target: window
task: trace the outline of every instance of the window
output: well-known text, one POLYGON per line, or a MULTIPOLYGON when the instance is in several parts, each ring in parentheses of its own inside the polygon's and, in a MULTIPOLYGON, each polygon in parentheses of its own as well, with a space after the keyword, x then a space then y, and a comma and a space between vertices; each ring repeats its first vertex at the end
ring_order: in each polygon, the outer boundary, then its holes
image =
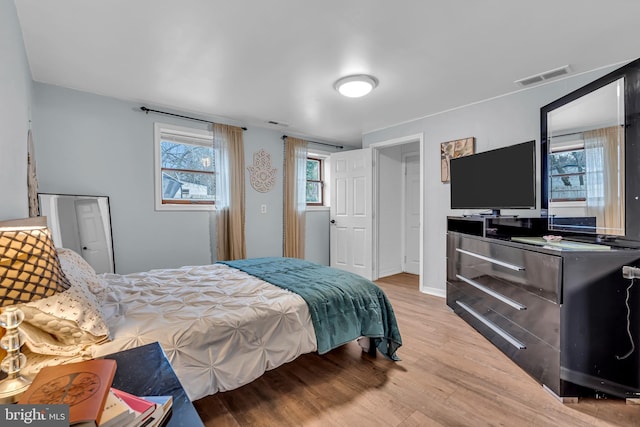
POLYGON ((322 151, 315 151, 308 151, 306 166, 306 200, 307 210, 325 210, 329 208, 330 194, 330 154, 322 151))
POLYGON ((215 202, 215 159, 213 149, 211 132, 201 130, 156 123, 155 128, 155 134, 156 210, 212 210, 215 202))
POLYGON ((550 191, 550 202, 586 201, 586 178, 585 174, 586 168, 584 146, 568 150, 552 152, 549 157, 550 191))
POLYGON ((324 184, 323 180, 324 170, 324 159, 313 157, 308 157, 306 166, 306 200, 307 206, 324 206, 324 184))

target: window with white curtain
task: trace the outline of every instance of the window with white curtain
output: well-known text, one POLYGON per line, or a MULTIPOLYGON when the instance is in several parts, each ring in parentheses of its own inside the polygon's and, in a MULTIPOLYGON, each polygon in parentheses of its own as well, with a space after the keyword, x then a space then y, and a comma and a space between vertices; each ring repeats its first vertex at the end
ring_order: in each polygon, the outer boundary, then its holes
POLYGON ((166 124, 156 123, 155 128, 154 148, 155 158, 155 204, 156 210, 213 210, 215 203, 215 159, 212 140, 212 133, 209 131, 166 124))

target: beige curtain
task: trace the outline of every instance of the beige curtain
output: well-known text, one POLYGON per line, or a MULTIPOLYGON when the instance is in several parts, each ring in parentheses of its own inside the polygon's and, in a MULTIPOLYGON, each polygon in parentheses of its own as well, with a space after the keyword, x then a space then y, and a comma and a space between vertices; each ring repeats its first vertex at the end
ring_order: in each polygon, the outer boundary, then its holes
POLYGON ((28 152, 27 153, 28 173, 27 177, 28 197, 29 217, 35 217, 39 215, 38 190, 38 183, 36 171, 35 152, 32 136, 32 131, 29 129, 27 137, 28 152))
POLYGON ((246 258, 245 233, 245 206, 244 161, 243 132, 241 128, 227 125, 213 124, 213 141, 216 158, 215 170, 216 176, 216 247, 218 260, 230 260, 246 258))
POLYGON ((606 229, 606 234, 619 235, 624 235, 625 214, 623 201, 625 197, 624 191, 624 129, 620 125, 598 129, 583 133, 585 151, 586 173, 586 195, 587 215, 595 217, 597 226, 606 229))
POLYGON ((284 165, 284 234, 283 253, 285 257, 299 258, 303 259, 305 255, 305 223, 306 201, 306 173, 307 151, 307 142, 298 138, 286 137, 285 142, 284 165))

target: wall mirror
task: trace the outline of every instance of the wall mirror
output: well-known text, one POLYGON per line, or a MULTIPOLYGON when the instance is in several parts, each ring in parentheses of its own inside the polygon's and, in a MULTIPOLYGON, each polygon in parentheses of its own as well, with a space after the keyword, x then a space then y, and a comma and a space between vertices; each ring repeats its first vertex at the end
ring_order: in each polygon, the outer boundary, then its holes
POLYGON ((38 193, 41 216, 46 216, 55 246, 71 249, 79 254, 95 269, 96 273, 115 273, 109 201, 107 196, 94 196, 38 193))
POLYGON ((637 158, 640 135, 637 128, 640 82, 639 59, 541 108, 542 174, 542 208, 547 210, 550 230, 581 233, 617 238, 638 240, 640 236, 640 226, 630 219, 634 212, 638 212, 639 169, 631 159, 637 158))
POLYGON ((615 81, 547 113, 548 205, 549 224, 552 229, 584 231, 613 235, 624 235, 624 103, 624 77, 615 81), (572 218, 582 218, 578 222, 572 218))

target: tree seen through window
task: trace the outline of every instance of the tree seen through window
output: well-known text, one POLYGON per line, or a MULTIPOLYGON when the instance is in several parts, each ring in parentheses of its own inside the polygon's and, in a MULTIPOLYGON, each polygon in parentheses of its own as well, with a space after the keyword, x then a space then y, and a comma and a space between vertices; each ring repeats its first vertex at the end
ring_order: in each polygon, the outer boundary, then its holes
POLYGON ((160 144, 161 152, 162 187, 163 204, 167 201, 174 203, 178 202, 197 203, 213 203, 215 198, 215 160, 212 146, 208 146, 178 142, 163 139, 160 144))
POLYGON ((316 206, 320 206, 324 205, 323 178, 323 160, 316 158, 307 158, 306 177, 306 199, 307 205, 316 206))

